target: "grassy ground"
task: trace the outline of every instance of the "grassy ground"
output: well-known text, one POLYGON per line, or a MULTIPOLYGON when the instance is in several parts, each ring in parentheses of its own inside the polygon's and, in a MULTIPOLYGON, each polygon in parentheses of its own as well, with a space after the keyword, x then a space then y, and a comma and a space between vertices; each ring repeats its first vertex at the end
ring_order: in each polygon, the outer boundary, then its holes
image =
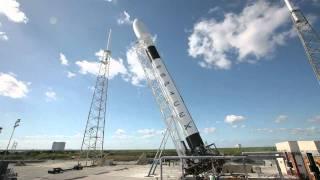
MULTIPOLYGON (((8 154, 6 159, 15 160, 58 160, 56 159, 64 160, 68 160, 75 159, 79 156, 79 151, 69 151, 67 150, 62 152, 44 151, 38 151, 32 150, 34 151, 29 151, 11 152, 8 154)), ((118 161, 130 161, 137 160, 142 153, 145 153, 148 158, 152 158, 155 156, 156 150, 108 150, 104 153, 108 159, 112 159, 118 161)), ((276 151, 275 147, 243 147, 241 150, 237 148, 220 148, 218 149, 222 154, 227 155, 239 155, 243 152, 247 152, 276 151)), ((163 156, 171 156, 176 155, 176 151, 172 149, 164 150, 163 156)), ((4 152, 0 152, 0 156, 3 156, 4 152)))

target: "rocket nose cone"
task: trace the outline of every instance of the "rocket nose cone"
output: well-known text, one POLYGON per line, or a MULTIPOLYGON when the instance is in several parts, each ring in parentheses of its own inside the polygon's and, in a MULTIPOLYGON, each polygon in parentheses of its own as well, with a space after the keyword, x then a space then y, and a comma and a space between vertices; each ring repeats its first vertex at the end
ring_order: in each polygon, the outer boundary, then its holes
POLYGON ((142 38, 149 35, 149 34, 146 27, 145 26, 140 20, 136 19, 135 19, 133 23, 133 29, 135 34, 138 39, 142 38))

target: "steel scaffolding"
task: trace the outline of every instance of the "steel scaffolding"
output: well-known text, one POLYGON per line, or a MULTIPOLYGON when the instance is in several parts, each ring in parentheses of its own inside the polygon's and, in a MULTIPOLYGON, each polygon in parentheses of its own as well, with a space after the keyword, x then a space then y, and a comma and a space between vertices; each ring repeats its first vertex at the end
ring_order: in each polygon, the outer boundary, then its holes
POLYGON ((89 113, 87 119, 86 127, 84 132, 78 164, 80 164, 80 161, 85 160, 85 166, 98 165, 99 161, 103 159, 104 139, 104 135, 106 115, 107 101, 107 94, 109 73, 110 59, 111 53, 108 49, 110 38, 111 32, 110 30, 108 38, 107 49, 102 52, 104 53, 100 63, 99 74, 98 72, 94 90, 90 107, 89 113))
POLYGON ((165 123, 167 128, 168 133, 170 136, 172 140, 178 155, 178 156, 182 156, 186 155, 184 144, 182 139, 183 135, 181 129, 181 128, 177 120, 176 120, 178 117, 174 110, 171 106, 169 102, 169 96, 163 88, 164 88, 160 81, 159 82, 160 77, 156 74, 149 60, 145 51, 145 45, 143 41, 139 41, 138 43, 134 45, 134 49, 142 66, 145 73, 147 79, 148 85, 151 89, 154 96, 162 114, 165 123))
POLYGON ((302 43, 308 58, 310 64, 319 83, 320 85, 320 37, 319 35, 314 29, 310 23, 299 8, 293 6, 290 0, 285 0, 285 2, 291 14, 291 17, 295 27, 298 33, 298 35, 302 43))

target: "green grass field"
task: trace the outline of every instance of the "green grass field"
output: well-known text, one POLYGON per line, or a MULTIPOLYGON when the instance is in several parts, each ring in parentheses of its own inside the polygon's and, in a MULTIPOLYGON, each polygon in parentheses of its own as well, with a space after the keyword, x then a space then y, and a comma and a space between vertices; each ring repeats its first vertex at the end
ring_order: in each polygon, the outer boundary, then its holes
MULTIPOLYGON (((79 151, 69 151, 67 150, 62 152, 44 151, 38 151, 35 150, 31 151, 24 151, 10 152, 6 159, 11 160, 67 160, 76 159, 79 155, 79 151)), ((155 155, 157 150, 106 150, 104 154, 106 155, 107 159, 112 159, 116 161, 130 161, 137 160, 141 154, 145 153, 148 158, 153 158, 155 155)), ((243 147, 241 150, 237 148, 218 148, 221 154, 228 155, 241 155, 241 152, 259 152, 276 151, 276 147, 243 147)), ((171 156, 176 155, 176 151, 173 149, 169 149, 164 151, 163 156, 171 156)), ((3 156, 4 152, 0 152, 0 156, 3 156)))

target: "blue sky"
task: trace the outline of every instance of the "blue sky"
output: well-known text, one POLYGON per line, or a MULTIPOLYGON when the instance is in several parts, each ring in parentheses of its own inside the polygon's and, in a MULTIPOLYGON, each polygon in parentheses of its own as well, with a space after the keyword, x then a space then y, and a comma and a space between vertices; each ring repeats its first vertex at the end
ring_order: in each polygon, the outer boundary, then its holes
MULTIPOLYGON (((0 0, 0 125, 3 129, 0 135, 0 148, 5 148, 15 120, 21 118, 21 125, 17 130, 14 138, 20 149, 43 149, 50 148, 53 141, 66 141, 69 149, 79 149, 90 104, 100 50, 105 48, 108 28, 113 30, 111 44, 112 57, 105 144, 106 149, 156 148, 160 142, 161 132, 165 127, 150 89, 146 85, 144 75, 131 47, 136 41, 131 25, 134 18, 139 18, 145 23, 156 38, 156 44, 187 105, 202 136, 208 143, 215 142, 218 147, 231 147, 239 143, 245 146, 257 146, 272 145, 276 142, 288 140, 305 140, 318 139, 320 132, 320 86, 316 80, 291 21, 288 10, 281 1, 216 1, 204 0, 200 2, 196 0, 158 1, 107 0, 71 0, 65 1, 31 0, 27 1, 13 0, 0 0)), ((313 0, 299 1, 299 6, 311 21, 316 30, 320 31, 319 16, 320 8, 319 1, 313 0)))

